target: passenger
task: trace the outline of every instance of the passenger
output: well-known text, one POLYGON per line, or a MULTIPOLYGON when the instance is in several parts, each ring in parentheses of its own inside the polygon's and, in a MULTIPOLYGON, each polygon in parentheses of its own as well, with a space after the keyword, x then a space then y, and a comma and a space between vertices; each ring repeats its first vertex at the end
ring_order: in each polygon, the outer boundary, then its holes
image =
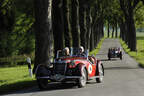
POLYGON ((62 50, 64 51, 64 56, 70 56, 70 52, 68 51, 70 51, 68 47, 66 47, 62 50))
POLYGON ((90 57, 89 60, 90 60, 93 65, 95 60, 93 59, 95 58, 90 57))
POLYGON ((79 53, 78 56, 86 57, 86 54, 84 53, 84 49, 82 45, 79 49, 79 53))

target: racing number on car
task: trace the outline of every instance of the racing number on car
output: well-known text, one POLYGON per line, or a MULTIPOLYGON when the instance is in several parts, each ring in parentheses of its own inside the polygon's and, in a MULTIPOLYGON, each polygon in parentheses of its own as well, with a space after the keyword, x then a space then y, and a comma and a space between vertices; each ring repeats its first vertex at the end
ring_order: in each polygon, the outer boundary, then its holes
POLYGON ((88 68, 88 73, 91 74, 92 72, 92 65, 90 64, 88 68))

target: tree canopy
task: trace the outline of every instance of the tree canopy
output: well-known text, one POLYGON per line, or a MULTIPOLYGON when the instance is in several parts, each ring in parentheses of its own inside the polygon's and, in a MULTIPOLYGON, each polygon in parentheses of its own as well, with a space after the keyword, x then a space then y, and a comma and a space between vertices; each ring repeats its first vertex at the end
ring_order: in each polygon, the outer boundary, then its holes
MULTIPOLYGON (((51 55, 43 58, 50 58, 54 56, 53 53, 56 54, 56 50, 62 49, 65 47, 78 47, 82 45, 86 49, 92 50, 97 47, 98 42, 99 43, 100 39, 104 37, 104 28, 106 28, 108 33, 107 33, 109 38, 112 28, 112 37, 118 37, 118 31, 120 28, 120 36, 128 45, 131 51, 136 51, 136 29, 140 29, 144 27, 144 0, 42 0, 40 3, 39 0, 1 0, 0 3, 0 53, 1 51, 0 57, 5 57, 9 56, 27 54, 31 54, 35 52, 38 53, 37 47, 41 48, 39 52, 43 52, 43 48, 46 48, 44 52, 48 52, 46 54, 50 52, 52 47, 52 52, 48 55, 51 55), (51 16, 51 23, 46 23, 49 19, 49 16, 51 16), (50 37, 47 35, 49 31, 52 32, 50 37), (47 8, 52 9, 48 13, 47 8), (39 7, 35 2, 39 2, 39 7), (46 2, 51 2, 51 6, 46 2), (40 44, 38 43, 41 39, 42 41, 40 44), (45 40, 50 43, 44 43, 45 40), (43 17, 45 19, 42 23, 43 17), (45 32, 46 36, 43 36, 45 32), (54 40, 50 42, 49 40, 54 40), (51 46, 51 48, 48 47, 51 46)), ((40 62, 45 62, 44 60, 40 62)))

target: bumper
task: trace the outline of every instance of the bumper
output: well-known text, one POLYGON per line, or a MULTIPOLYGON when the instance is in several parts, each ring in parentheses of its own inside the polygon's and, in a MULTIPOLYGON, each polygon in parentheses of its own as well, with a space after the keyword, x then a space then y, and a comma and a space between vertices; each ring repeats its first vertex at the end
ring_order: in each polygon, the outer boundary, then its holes
POLYGON ((60 81, 59 82, 64 80, 65 79, 78 79, 83 77, 81 76, 65 76, 58 74, 52 76, 48 76, 36 77, 38 79, 48 79, 56 81, 60 81))

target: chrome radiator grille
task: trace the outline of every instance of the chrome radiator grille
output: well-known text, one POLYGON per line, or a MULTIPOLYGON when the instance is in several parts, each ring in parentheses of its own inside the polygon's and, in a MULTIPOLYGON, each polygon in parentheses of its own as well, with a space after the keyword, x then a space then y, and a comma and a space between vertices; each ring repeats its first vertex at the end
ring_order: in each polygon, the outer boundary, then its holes
POLYGON ((67 64, 65 63, 54 63, 54 70, 55 74, 60 74, 64 75, 66 71, 67 67, 67 64))

